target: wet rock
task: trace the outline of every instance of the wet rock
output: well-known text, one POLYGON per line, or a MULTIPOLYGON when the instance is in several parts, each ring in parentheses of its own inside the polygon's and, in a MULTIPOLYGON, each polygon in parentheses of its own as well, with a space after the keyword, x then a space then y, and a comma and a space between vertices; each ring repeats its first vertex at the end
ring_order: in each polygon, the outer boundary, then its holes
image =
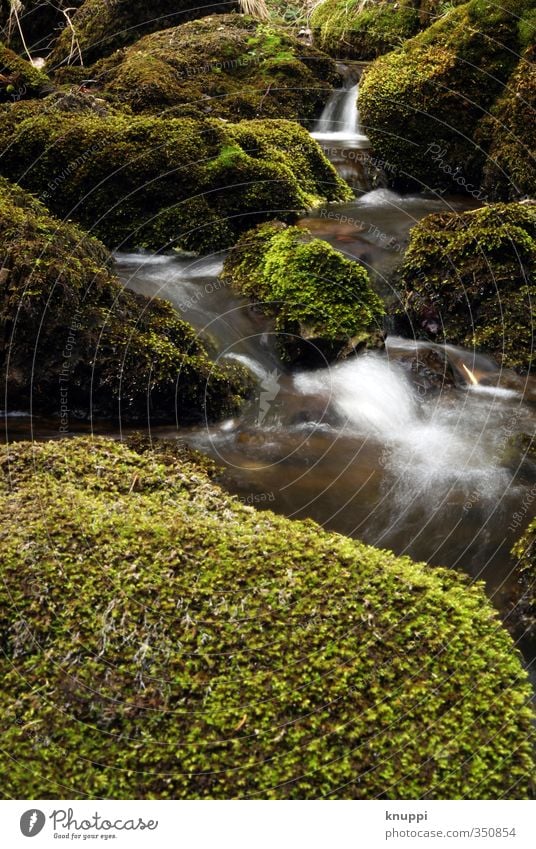
POLYGON ((100 114, 101 104, 89 94, 74 98, 74 111, 64 111, 61 98, 5 106, 0 120, 0 173, 38 195, 55 214, 75 218, 111 247, 175 248, 206 253, 230 246, 239 234, 257 222, 272 218, 274 209, 284 211, 289 221, 324 198, 331 200, 350 198, 351 192, 305 129, 294 122, 281 120, 249 121, 233 124, 218 120, 168 119, 119 113, 100 114))
POLYGON ((534 278, 536 267, 536 203, 513 203, 492 205, 464 213, 440 213, 427 216, 412 229, 410 241, 399 275, 400 306, 395 317, 401 326, 405 324, 406 334, 454 344, 488 353, 502 366, 523 372, 530 371, 533 362, 532 307, 536 293, 534 278))
POLYGON ((88 65, 120 48, 133 43, 146 34, 165 29, 207 15, 228 12, 239 6, 232 0, 220 3, 204 0, 154 0, 150 4, 144 0, 86 0, 71 18, 72 26, 65 29, 56 42, 49 58, 49 66, 54 67, 66 64, 77 64, 88 65))
POLYGON ((111 258, 103 245, 73 225, 53 218, 42 204, 26 192, 0 178, 0 236, 4 253, 0 292, 0 388, 8 410, 32 410, 34 414, 56 415, 59 435, 68 433, 77 418, 105 417, 126 421, 187 421, 215 418, 235 412, 251 387, 248 373, 240 366, 219 366, 210 361, 203 343, 190 325, 182 321, 169 303, 158 298, 150 299, 123 288, 110 270, 111 258))
POLYGON ((281 350, 288 361, 313 366, 324 365, 340 356, 364 347, 380 330, 384 311, 382 302, 372 289, 367 271, 360 265, 346 258, 324 241, 315 238, 303 227, 287 227, 279 222, 272 222, 245 233, 230 252, 225 262, 223 275, 239 293, 263 304, 266 311, 275 317, 275 328, 281 350))
POLYGON ((107 93, 137 112, 164 113, 169 116, 196 116, 208 114, 236 121, 242 118, 290 118, 303 121, 315 117, 321 110, 339 78, 334 61, 316 49, 306 47, 281 27, 263 24, 249 17, 234 15, 218 15, 194 21, 144 37, 125 50, 117 52, 93 67, 92 72, 107 93))
POLYGON ((536 191, 536 173, 529 151, 533 148, 535 75, 530 68, 533 45, 534 0, 509 0, 491 13, 489 5, 478 0, 471 1, 449 10, 426 30, 403 44, 400 48, 378 59, 365 71, 360 88, 360 111, 362 124, 370 139, 375 153, 391 164, 388 175, 391 186, 428 187, 468 193, 478 201, 515 199, 536 191))

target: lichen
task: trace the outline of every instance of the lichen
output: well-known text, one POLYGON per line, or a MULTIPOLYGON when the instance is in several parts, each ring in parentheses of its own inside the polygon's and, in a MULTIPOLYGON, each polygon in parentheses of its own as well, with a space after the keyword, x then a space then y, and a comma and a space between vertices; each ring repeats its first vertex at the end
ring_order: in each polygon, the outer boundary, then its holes
POLYGON ((409 244, 400 273, 400 300, 399 315, 414 335, 441 340, 489 352, 501 365, 526 371, 531 369, 533 361, 532 310, 536 293, 534 274, 536 267, 536 203, 513 203, 492 205, 464 213, 438 213, 425 218, 413 228, 409 244))
POLYGON ((19 188, 0 179, 0 236, 3 248, 0 294, 1 359, 0 392, 9 410, 27 410, 56 417, 61 425, 60 432, 68 432, 77 418, 102 417, 125 421, 161 420, 190 422, 235 413, 251 385, 243 368, 221 367, 211 362, 202 340, 188 324, 181 320, 170 304, 157 298, 152 300, 123 288, 110 270, 111 258, 102 244, 71 224, 54 219, 40 202, 19 188))
POLYGON ((236 290, 254 301, 275 317, 275 328, 279 335, 280 345, 287 358, 294 360, 332 359, 354 343, 361 346, 382 328, 383 304, 372 289, 367 271, 359 264, 348 259, 321 239, 314 239, 305 228, 287 227, 278 222, 263 224, 253 231, 245 233, 229 253, 224 266, 224 275, 236 290))
POLYGON ((0 637, 2 641, 0 711, 9 758, 2 766, 2 793, 9 798, 239 798, 288 799, 527 798, 533 794, 531 689, 518 654, 482 589, 454 571, 435 569, 324 531, 313 522, 294 522, 267 512, 259 513, 224 494, 189 453, 167 446, 162 451, 100 439, 78 439, 63 443, 10 445, 3 453, 4 482, 1 489, 0 637))

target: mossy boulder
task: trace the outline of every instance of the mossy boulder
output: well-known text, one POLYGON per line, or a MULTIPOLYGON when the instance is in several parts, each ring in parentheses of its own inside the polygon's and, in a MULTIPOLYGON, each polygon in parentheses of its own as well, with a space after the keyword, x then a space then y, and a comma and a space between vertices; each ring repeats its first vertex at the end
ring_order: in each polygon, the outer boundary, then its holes
POLYGON ((400 273, 400 304, 399 313, 415 335, 475 348, 491 354, 501 365, 525 371, 530 370, 533 362, 532 310, 536 294, 534 275, 536 268, 536 203, 493 204, 465 213, 439 213, 426 217, 412 229, 410 241, 400 273))
POLYGON ((311 27, 315 43, 330 54, 339 58, 369 60, 395 49, 430 24, 444 13, 445 9, 459 4, 460 1, 448 4, 442 0, 404 0, 394 3, 389 0, 324 0, 315 7, 311 16, 311 27))
POLYGON ((233 120, 261 117, 308 119, 315 117, 323 107, 332 89, 332 84, 339 80, 334 61, 318 50, 304 45, 280 27, 260 23, 251 18, 234 14, 209 17, 146 36, 124 51, 119 51, 96 65, 90 75, 104 85, 105 91, 131 107, 134 112, 154 112, 177 116, 217 116, 233 120))
POLYGON ((523 195, 532 196, 536 193, 536 163, 534 153, 536 149, 536 50, 532 47, 526 51, 509 80, 503 94, 494 105, 488 118, 483 121, 477 136, 477 141, 483 146, 487 153, 483 171, 483 188, 491 199, 514 199, 523 195))
MULTIPOLYGON (((511 616, 514 622, 516 633, 519 637, 532 639, 536 638, 536 520, 534 518, 512 550, 517 587, 513 601, 514 605, 511 616)), ((512 526, 517 527, 526 520, 527 511, 531 509, 532 501, 528 494, 525 501, 520 505, 520 510, 515 512, 512 518, 512 526)))
MULTIPOLYGON (((390 163, 390 174, 397 174, 393 182, 400 185, 422 185, 466 191, 485 200, 482 182, 488 151, 478 141, 482 124, 509 88, 520 56, 534 40, 535 17, 533 0, 507 0, 499 5, 480 0, 471 1, 448 12, 440 20, 395 51, 377 59, 364 74, 360 90, 360 112, 363 126, 370 138, 375 151, 390 163)), ((513 124, 499 129, 510 138, 517 133, 513 124)), ((501 192, 497 199, 508 199, 511 192, 501 192)), ((514 174, 506 173, 506 180, 514 183, 514 174)))
POLYGON ((186 422, 235 413, 249 388, 248 374, 240 368, 216 366, 209 358, 204 345, 191 326, 181 320, 170 304, 160 299, 151 300, 125 289, 110 271, 111 259, 103 245, 71 224, 55 220, 41 203, 19 188, 0 179, 0 234, 3 262, 0 274, 0 393, 9 410, 26 410, 58 417, 60 432, 68 432, 75 419, 93 416, 135 421, 161 420, 186 422))
POLYGON ((35 67, 29 62, 19 56, 5 45, 0 43, 0 103, 9 102, 16 102, 22 99, 35 98, 50 91, 50 81, 43 71, 35 67))
POLYGON ((63 31, 59 37, 49 58, 50 67, 66 64, 90 64, 120 48, 133 43, 146 34, 178 25, 187 21, 208 15, 236 11, 239 4, 233 0, 218 1, 208 0, 155 0, 149 4, 146 0, 86 0, 72 17, 72 27, 63 31))
POLYGON ((0 119, 0 172, 39 196, 56 215, 75 218, 110 246, 176 247, 206 252, 230 246, 238 234, 258 222, 279 215, 290 219, 325 198, 332 200, 351 197, 351 193, 307 131, 294 122, 273 120, 244 122, 234 125, 219 120, 164 119, 116 114, 68 113, 45 100, 41 113, 31 103, 5 107, 0 119))
POLYGON ((300 227, 287 227, 279 222, 271 222, 244 234, 226 257, 223 275, 237 291, 255 301, 266 311, 275 316, 275 328, 279 335, 279 343, 287 358, 294 360, 331 360, 343 351, 351 351, 381 333, 384 310, 382 302, 372 289, 367 271, 359 264, 346 258, 323 240, 313 238, 309 231, 300 227))
POLYGON ((63 29, 69 26, 69 21, 74 11, 82 5, 83 0, 16 0, 0 0, 0 37, 11 47, 19 52, 23 52, 27 48, 32 56, 45 56, 49 53, 53 43, 63 29))
POLYGON ((85 438, 59 443, 9 445, 2 456, 0 602, 1 674, 0 712, 9 759, 2 767, 2 793, 8 798, 237 798, 290 799, 525 798, 533 795, 531 690, 518 653, 479 585, 452 571, 434 569, 325 531, 312 522, 296 522, 248 507, 224 494, 194 457, 179 448, 134 449, 115 441, 85 438))

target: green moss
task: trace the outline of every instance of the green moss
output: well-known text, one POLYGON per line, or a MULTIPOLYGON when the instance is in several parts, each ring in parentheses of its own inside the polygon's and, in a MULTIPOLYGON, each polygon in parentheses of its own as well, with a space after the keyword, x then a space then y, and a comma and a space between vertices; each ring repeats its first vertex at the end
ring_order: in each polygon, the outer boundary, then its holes
POLYGON ((309 231, 275 222, 263 225, 243 235, 230 252, 225 262, 224 273, 236 290, 248 297, 262 303, 265 309, 276 316, 275 327, 279 334, 280 344, 286 355, 294 360, 311 359, 313 350, 322 357, 333 358, 352 342, 361 345, 374 333, 378 333, 384 311, 381 301, 373 291, 366 270, 357 263, 347 259, 327 243, 319 239, 313 239, 309 231))
POLYGON ((20 100, 39 96, 49 84, 48 77, 40 70, 36 68, 29 62, 23 59, 7 47, 0 43, 0 103, 8 101, 15 102, 20 100))
POLYGON ((532 203, 494 204, 467 213, 441 213, 426 217, 413 229, 401 272, 400 289, 400 314, 410 320, 413 333, 425 335, 430 326, 434 328, 433 338, 483 350, 491 354, 501 365, 527 371, 533 363, 532 308, 536 294, 534 279, 536 264, 536 205, 532 203))
POLYGON ((315 42, 329 53, 340 58, 348 58, 362 60, 372 59, 394 49, 426 27, 445 10, 446 4, 441 0, 401 0, 397 3, 393 3, 388 0, 325 0, 314 8, 311 18, 311 26, 315 42))
POLYGON ((0 172, 41 197, 55 214, 75 218, 111 246, 131 245, 155 248, 174 246, 207 252, 231 245, 239 232, 277 213, 289 219, 324 198, 332 200, 351 197, 351 193, 310 135, 296 123, 285 121, 250 121, 235 125, 216 120, 164 119, 111 114, 103 116, 92 111, 68 113, 45 100, 41 115, 33 104, 5 107, 0 124, 0 147, 5 151, 0 160, 0 172), (229 160, 221 153, 230 147, 239 147, 242 153, 229 160))
POLYGON ((114 441, 85 439, 59 443, 11 445, 4 454, 5 483, 1 492, 2 539, 0 629, 2 642, 0 712, 10 761, 3 764, 2 792, 7 797, 216 798, 523 798, 531 795, 533 774, 531 690, 517 652, 480 586, 451 571, 430 568, 324 531, 312 522, 295 522, 242 505, 215 486, 193 457, 181 450, 135 451, 114 441))
POLYGON ((492 114, 483 121, 477 136, 477 142, 487 150, 487 156, 483 171, 483 187, 492 199, 502 198, 513 199, 524 195, 531 196, 536 195, 536 167, 534 157, 536 146, 536 69, 534 64, 535 54, 534 48, 530 48, 525 53, 510 78, 503 94, 491 110, 492 114))
POLYGON ((103 245, 74 226, 52 218, 44 206, 21 189, 0 180, 0 236, 4 252, 0 287, 1 367, 0 392, 9 409, 24 409, 65 419, 66 430, 75 418, 111 417, 129 421, 151 418, 185 422, 234 413, 250 386, 244 370, 215 366, 209 359, 202 341, 188 324, 180 320, 170 304, 159 299, 149 299, 124 289, 110 271, 110 258, 103 245))
POLYGON ((233 11, 237 6, 234 0, 218 3, 213 0, 155 0, 151 3, 141 0, 86 0, 72 17, 72 29, 68 28, 60 35, 49 58, 49 65, 56 66, 63 64, 79 64, 81 55, 83 64, 88 65, 118 49, 134 42, 144 35, 211 14, 223 13, 233 11), (76 49, 72 50, 74 30, 76 49))
POLYGON ((261 24, 249 17, 234 15, 218 15, 190 22, 143 38, 125 51, 119 51, 96 65, 90 74, 104 85, 104 90, 130 106, 136 112, 154 112, 177 116, 217 116, 234 120, 241 118, 274 117, 305 119, 314 117, 325 103, 338 77, 333 61, 316 49, 304 45, 281 28, 261 24))
MULTIPOLYGON (((516 627, 518 634, 526 638, 536 638, 536 520, 534 518, 513 548, 512 553, 516 578, 516 591, 514 599, 514 607, 511 617, 516 627)), ((522 503, 520 511, 516 511, 511 519, 514 526, 518 527, 526 521, 526 516, 531 507, 531 502, 522 503)))
POLYGON ((396 51, 378 59, 365 73, 360 90, 360 110, 363 124, 376 151, 389 162, 400 184, 416 183, 443 188, 456 187, 476 192, 480 187, 487 152, 476 141, 480 125, 503 93, 523 48, 523 29, 533 12, 533 0, 509 0, 497 7, 478 0, 472 1, 450 11, 444 17, 396 51))

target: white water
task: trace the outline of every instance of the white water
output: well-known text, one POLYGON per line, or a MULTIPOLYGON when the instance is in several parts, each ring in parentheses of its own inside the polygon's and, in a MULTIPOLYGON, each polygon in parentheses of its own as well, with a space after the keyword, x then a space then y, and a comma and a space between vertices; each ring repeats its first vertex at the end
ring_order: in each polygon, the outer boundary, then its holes
POLYGON ((445 487, 473 485, 486 497, 492 497, 507 485, 508 475, 501 466, 496 437, 496 427, 500 401, 495 395, 484 403, 480 393, 469 390, 461 404, 441 398, 435 403, 421 399, 400 366, 379 355, 364 355, 323 371, 301 373, 295 377, 295 388, 301 395, 324 395, 327 403, 342 416, 344 430, 383 444, 382 468, 396 481, 395 494, 403 500, 409 496, 433 491, 436 497, 442 497, 445 487))
POLYGON ((340 89, 333 92, 314 128, 312 136, 318 140, 326 141, 331 140, 351 140, 368 141, 367 137, 362 133, 359 125, 358 96, 359 85, 358 84, 348 89, 340 89))

